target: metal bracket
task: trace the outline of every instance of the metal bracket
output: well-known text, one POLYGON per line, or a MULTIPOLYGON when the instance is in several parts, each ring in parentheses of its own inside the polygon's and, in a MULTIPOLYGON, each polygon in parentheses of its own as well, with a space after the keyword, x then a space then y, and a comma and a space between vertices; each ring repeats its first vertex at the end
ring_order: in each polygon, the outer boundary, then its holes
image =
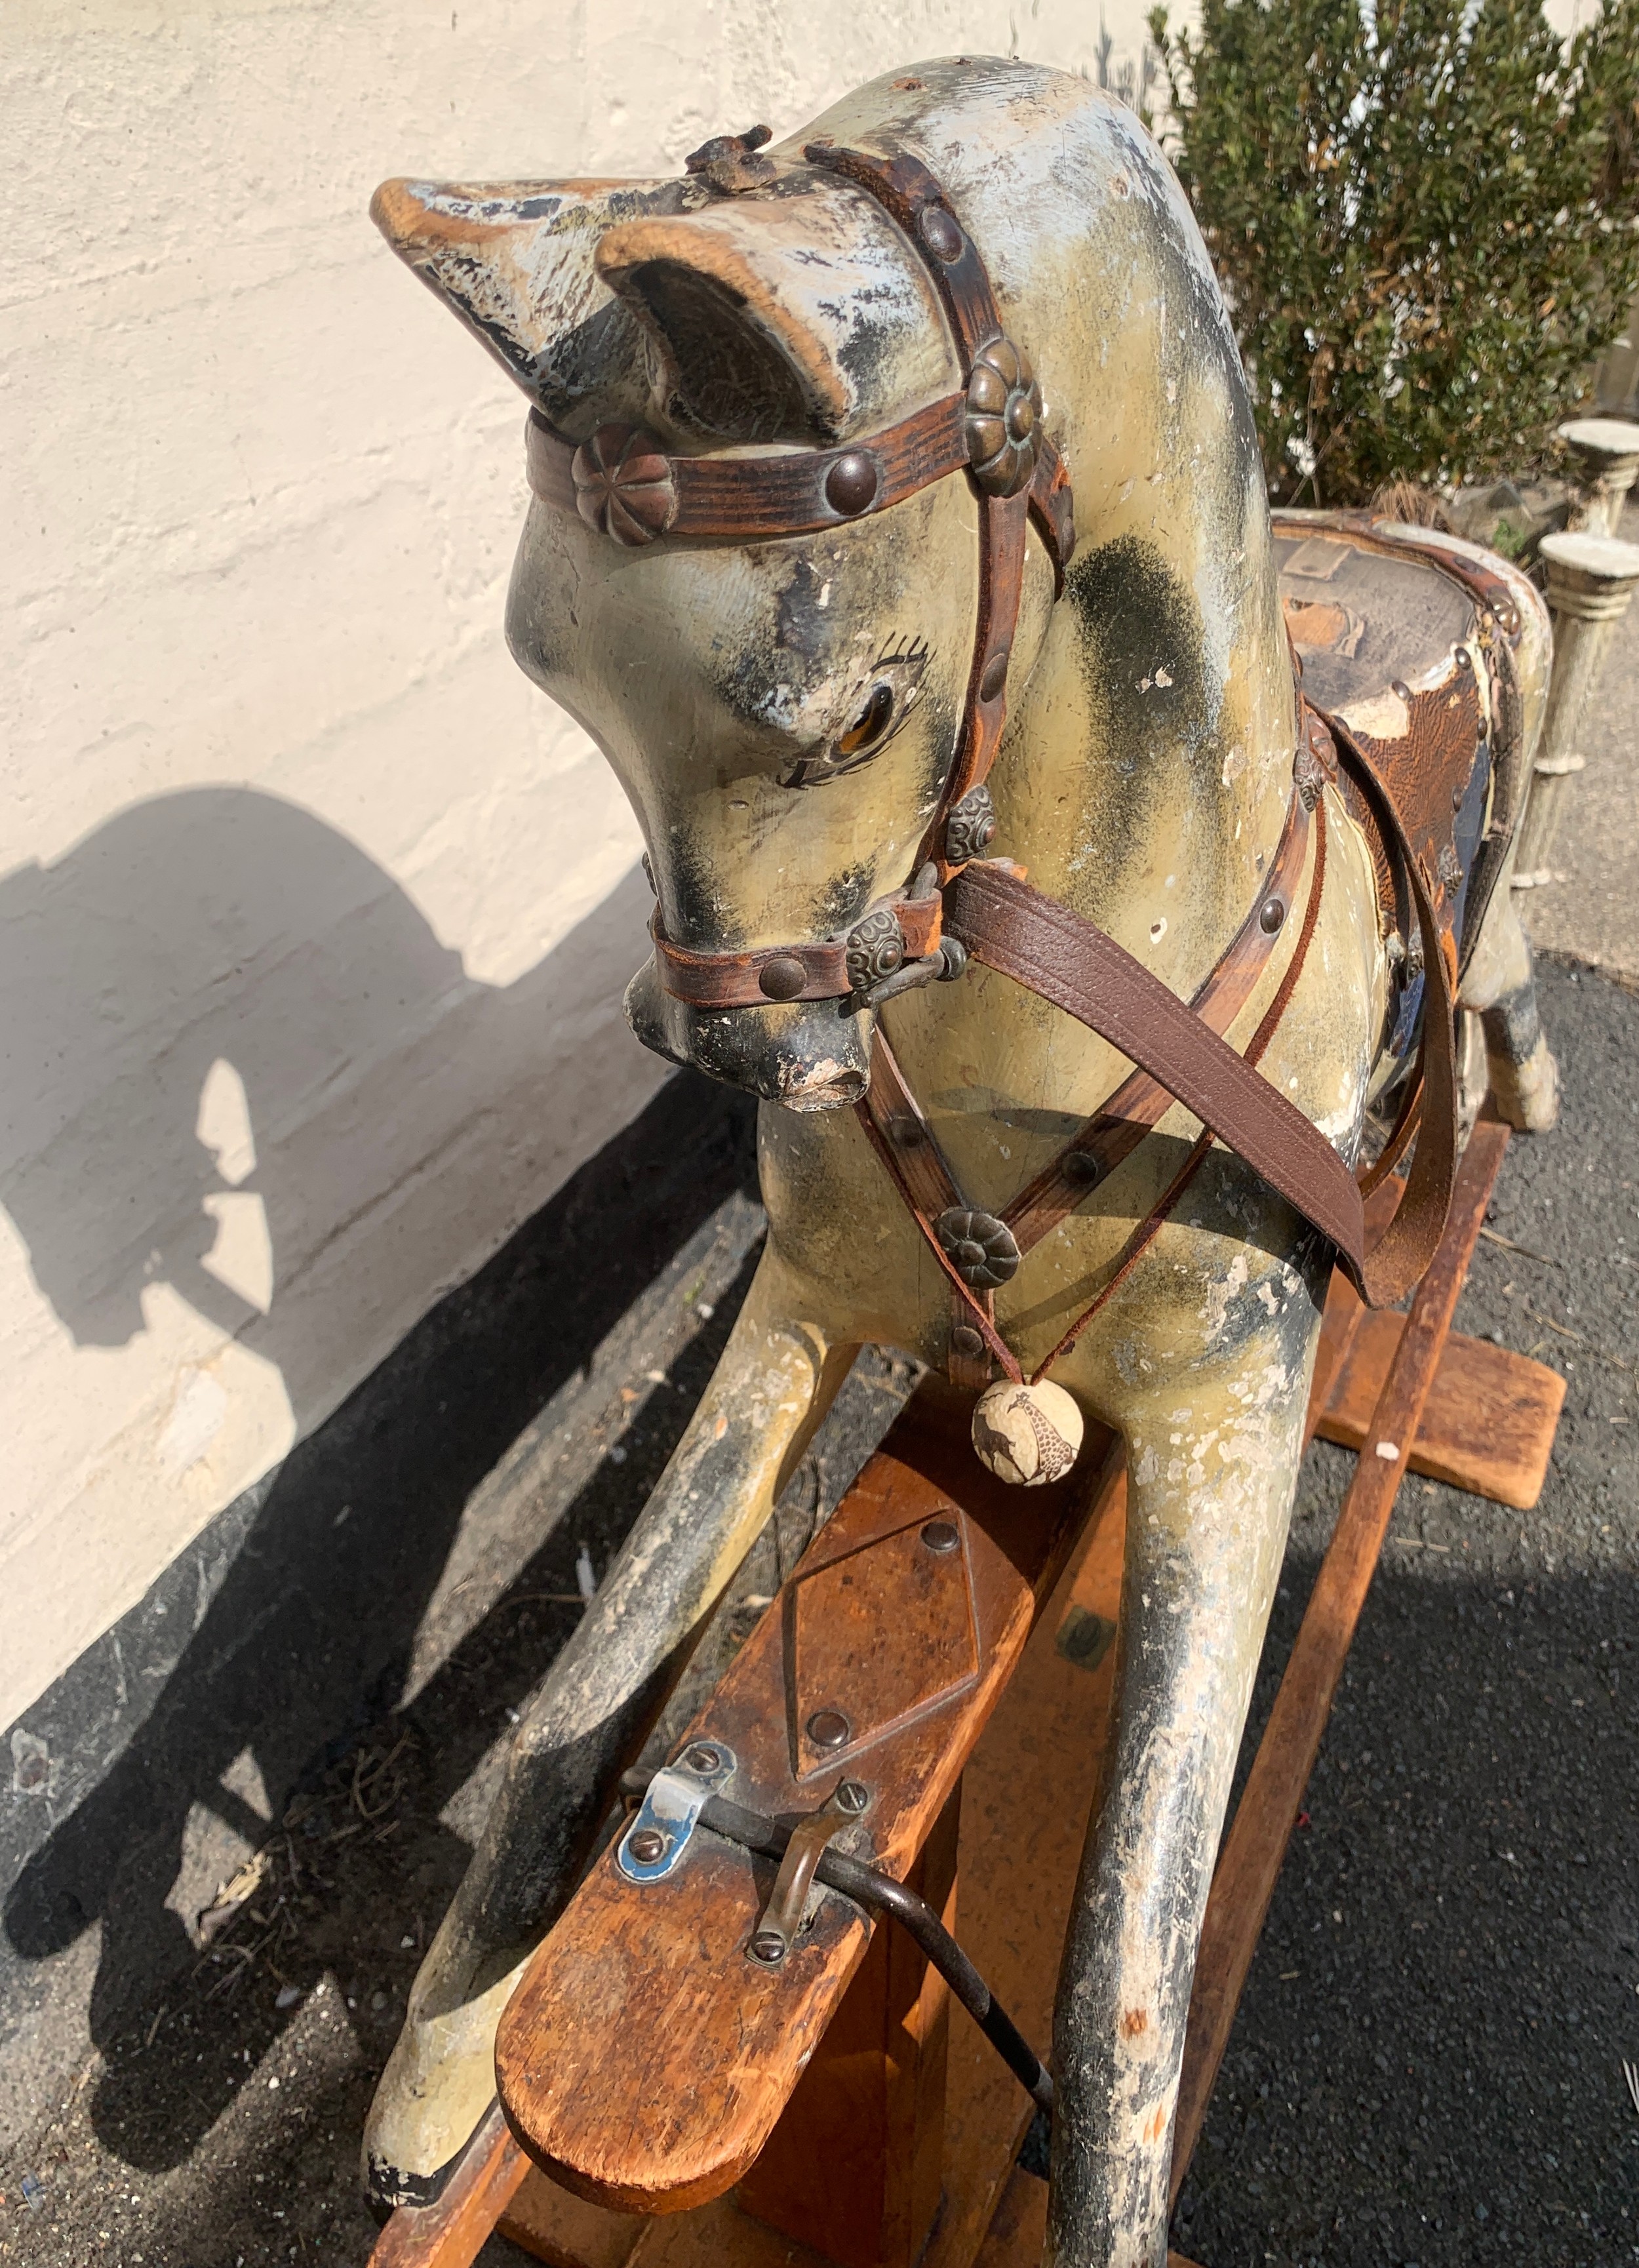
POLYGON ((667 1878, 680 1863, 706 1802, 731 1783, 739 1765, 733 1751, 719 1741, 695 1740, 675 1763, 658 1771, 650 1782, 641 1805, 621 1839, 615 1854, 618 1869, 632 1882, 643 1886, 667 1878))
POLYGON ((955 937, 944 938, 929 956, 905 964, 844 1004, 845 1010, 851 1006, 876 1008, 902 993, 932 983, 954 981, 965 972, 967 961, 966 950, 955 937))

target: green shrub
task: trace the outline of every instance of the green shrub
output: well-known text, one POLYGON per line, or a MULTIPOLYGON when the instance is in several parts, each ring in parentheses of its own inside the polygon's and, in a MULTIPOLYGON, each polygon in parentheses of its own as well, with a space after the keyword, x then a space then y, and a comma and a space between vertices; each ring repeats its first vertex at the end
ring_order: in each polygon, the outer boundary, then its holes
POLYGON ((1360 503, 1395 477, 1450 487, 1541 463, 1553 430, 1589 391, 1592 364, 1620 332, 1639 283, 1639 0, 1613 0, 1566 46, 1530 0, 1202 0, 1199 35, 1169 33, 1165 8, 1150 18, 1171 95, 1169 146, 1228 294, 1246 365, 1273 493, 1285 502, 1360 503))

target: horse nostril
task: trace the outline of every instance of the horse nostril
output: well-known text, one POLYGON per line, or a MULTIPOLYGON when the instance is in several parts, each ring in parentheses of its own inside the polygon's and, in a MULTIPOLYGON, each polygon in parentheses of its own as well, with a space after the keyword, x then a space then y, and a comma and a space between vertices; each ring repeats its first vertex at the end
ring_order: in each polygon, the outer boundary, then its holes
POLYGON ((862 1099, 866 1088, 865 1075, 856 1071, 836 1071, 828 1068, 819 1074, 789 1088, 779 1098, 785 1107, 798 1112, 810 1112, 852 1106, 862 1099))

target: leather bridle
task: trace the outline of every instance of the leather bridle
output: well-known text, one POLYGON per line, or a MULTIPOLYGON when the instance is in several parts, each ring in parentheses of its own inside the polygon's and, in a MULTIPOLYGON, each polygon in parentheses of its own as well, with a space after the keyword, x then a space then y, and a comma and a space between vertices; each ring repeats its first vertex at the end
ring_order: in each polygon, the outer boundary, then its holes
MULTIPOLYGON (((978 618, 965 703, 947 782, 908 887, 875 903, 842 939, 705 953, 668 940, 657 913, 651 929, 661 985, 676 998, 709 1010, 833 998, 873 1007, 915 984, 959 976, 972 955, 1084 1021, 1139 1067, 1000 1219, 966 1204, 878 1027, 861 1121, 952 1287, 952 1374, 959 1384, 982 1385, 994 1361, 1016 1380, 1021 1368, 995 1327, 994 1289, 1178 1101, 1204 1129, 1169 1189, 1127 1242, 1114 1271, 1035 1374, 1063 1355, 1151 1240, 1216 1138, 1222 1140, 1333 1243, 1360 1292, 1374 1304, 1393 1303, 1422 1275, 1444 1227, 1457 1153, 1453 946, 1436 919, 1431 890, 1371 762, 1338 723, 1298 697, 1300 731, 1289 817, 1275 861, 1239 932, 1192 1002, 1186 1003, 1098 927, 1032 887, 1011 861, 981 859, 996 828, 987 782, 1003 733, 1029 522, 1039 529, 1061 593, 1075 538, 1069 476, 1041 424, 1041 396, 1025 352, 1007 336, 984 263, 933 173, 911 153, 883 158, 818 140, 802 154, 871 195, 903 231, 937 289, 960 361, 962 388, 863 441, 747 456, 674 456, 643 428, 606 423, 577 447, 532 411, 526 440, 532 490, 618 543, 772 540, 844 526, 892 508, 934 482, 961 473, 980 497, 978 618), (1299 977, 1319 913, 1327 858, 1324 793, 1342 760, 1406 872, 1419 920, 1428 985, 1421 1072, 1392 1146, 1397 1158, 1415 1124, 1419 1137, 1406 1196, 1384 1235, 1368 1248, 1361 1186, 1325 1136, 1256 1068, 1299 977), (1306 910, 1280 986, 1244 1055, 1221 1037, 1268 963, 1305 862, 1312 871, 1306 910)), ((726 193, 763 186, 771 167, 695 164, 726 193)), ((758 129, 732 144, 743 154, 765 138, 758 129)))
POLYGON ((986 268, 932 173, 908 153, 888 160, 820 141, 806 145, 804 158, 868 191, 903 230, 931 278, 951 328, 963 378, 961 389, 867 438, 830 450, 807 448, 746 458, 668 456, 655 437, 626 424, 604 425, 576 448, 533 412, 526 438, 532 489, 625 546, 680 539, 750 541, 827 530, 887 511, 934 482, 959 474, 971 477, 979 492, 979 599, 974 653, 953 762, 915 865, 915 881, 872 906, 843 939, 732 952, 697 953, 672 943, 656 916, 652 933, 662 985, 692 1006, 719 1009, 790 1000, 849 999, 871 1006, 915 983, 960 973, 960 951, 943 953, 940 887, 989 843, 995 828, 987 782, 1006 719, 1008 673, 1021 597, 1027 524, 1033 520, 1054 566, 1057 595, 1074 543, 1071 490, 1063 464, 1042 427, 1041 395, 1026 357, 1006 335, 986 268))

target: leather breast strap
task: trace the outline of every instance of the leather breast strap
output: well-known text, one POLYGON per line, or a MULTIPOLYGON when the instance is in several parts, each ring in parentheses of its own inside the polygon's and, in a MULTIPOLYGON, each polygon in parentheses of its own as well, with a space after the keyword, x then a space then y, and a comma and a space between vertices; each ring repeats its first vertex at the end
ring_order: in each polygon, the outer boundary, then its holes
POLYGON ((1453 1005, 1455 975, 1436 920, 1429 878, 1422 874, 1390 802, 1364 755, 1335 719, 1322 718, 1405 865, 1418 914, 1427 974, 1420 1134, 1405 1198, 1381 1241, 1368 1250, 1360 1186, 1326 1137, 1191 1008, 1104 932, 994 863, 971 865, 946 893, 945 927, 971 954, 1070 1013, 1109 1042, 1185 1107, 1332 1242, 1362 1295, 1374 1307, 1394 1303, 1418 1280, 1432 1256, 1446 1217, 1458 1151, 1453 1005))
MULTIPOLYGON (((995 1327, 994 1292, 973 1291, 958 1272, 941 1243, 937 1222, 952 1209, 968 1210, 879 1023, 875 1035, 867 1095, 857 1108, 862 1123, 952 1287, 952 1335, 945 1364, 952 1386, 977 1391, 988 1382, 993 1361, 1017 1381, 1023 1372, 995 1327)), ((1240 929, 1188 1005, 1216 1031, 1225 1031, 1250 997, 1286 924, 1313 838, 1315 857, 1299 938, 1269 1007, 1246 1053, 1255 1063, 1275 1029, 1303 967, 1320 906, 1325 874, 1325 812, 1308 793, 1293 793, 1275 857, 1240 929)), ((1131 1152, 1172 1108, 1172 1096, 1143 1071, 1132 1073, 1047 1167, 1006 1206, 999 1219, 1022 1257, 1077 1208, 1094 1184, 1131 1152)), ((1040 1376, 1079 1336, 1151 1241, 1210 1147, 1209 1135, 1193 1149, 1183 1170, 1124 1246, 1113 1271, 1034 1374, 1040 1376)))
MULTIPOLYGON (((1128 1076, 1043 1169, 1000 1213, 1023 1255, 1058 1226, 1137 1145, 1171 1108, 1174 1098, 1142 1070, 1128 1076)), ((1275 857, 1238 933, 1190 1000, 1190 1010, 1223 1034, 1249 999, 1283 934, 1308 856, 1312 829, 1312 810, 1301 796, 1293 794, 1275 857)), ((915 1098, 904 1079, 880 1023, 873 1048, 870 1090, 862 1107, 897 1163, 895 1171, 914 1209, 932 1215, 964 1201, 915 1098)))

